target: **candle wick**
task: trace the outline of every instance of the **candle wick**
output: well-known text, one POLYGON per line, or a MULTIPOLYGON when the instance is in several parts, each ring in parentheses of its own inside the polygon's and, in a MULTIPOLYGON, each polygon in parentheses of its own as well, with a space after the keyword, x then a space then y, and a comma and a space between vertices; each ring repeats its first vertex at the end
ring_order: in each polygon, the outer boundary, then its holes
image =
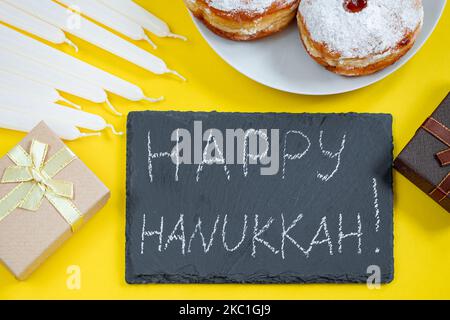
POLYGON ((70 40, 71 39, 66 38, 64 42, 70 46, 74 48, 75 52, 78 53, 79 51, 79 49, 77 45, 70 40))
POLYGON ((118 112, 114 106, 112 105, 108 99, 105 100, 107 101, 105 101, 110 110, 116 115, 118 116, 122 116, 122 113, 118 112))
POLYGON ((142 100, 148 101, 153 103, 158 102, 164 100, 164 97, 162 96, 158 98, 156 98, 144 97, 142 100))
POLYGON ((180 35, 172 33, 169 33, 168 36, 169 37, 184 40, 182 41, 186 41, 188 40, 187 37, 180 35))
POLYGON ((72 102, 67 99, 64 99, 66 98, 60 96, 59 99, 60 101, 64 102, 77 109, 80 110, 82 109, 81 106, 78 105, 72 102))
POLYGON ((166 72, 174 75, 180 78, 181 80, 186 81, 187 81, 185 77, 184 77, 180 74, 177 72, 173 70, 169 70, 166 72))
POLYGON ((112 129, 111 130, 114 135, 121 136, 125 133, 121 132, 116 131, 116 130, 113 125, 109 124, 108 125, 107 123, 106 128, 112 129))
POLYGON ((157 47, 155 43, 146 35, 145 35, 143 39, 150 44, 153 48, 153 49, 157 49, 157 47))
POLYGON ((100 136, 101 136, 101 132, 95 132, 93 133, 80 133, 80 138, 85 137, 100 136))

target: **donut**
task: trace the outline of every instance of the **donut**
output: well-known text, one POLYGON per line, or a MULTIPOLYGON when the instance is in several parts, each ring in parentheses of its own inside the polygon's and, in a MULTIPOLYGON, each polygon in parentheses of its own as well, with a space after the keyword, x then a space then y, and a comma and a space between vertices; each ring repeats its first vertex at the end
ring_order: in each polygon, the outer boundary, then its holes
POLYGON ((238 41, 245 41, 257 39, 271 35, 285 28, 295 18, 298 6, 300 0, 184 0, 188 8, 196 18, 200 19, 211 31, 225 38, 238 41))
POLYGON ((332 72, 346 76, 359 76, 368 75, 379 71, 395 63, 411 49, 423 25, 424 14, 422 0, 301 0, 298 9, 297 20, 302 42, 308 53, 314 60, 332 72))

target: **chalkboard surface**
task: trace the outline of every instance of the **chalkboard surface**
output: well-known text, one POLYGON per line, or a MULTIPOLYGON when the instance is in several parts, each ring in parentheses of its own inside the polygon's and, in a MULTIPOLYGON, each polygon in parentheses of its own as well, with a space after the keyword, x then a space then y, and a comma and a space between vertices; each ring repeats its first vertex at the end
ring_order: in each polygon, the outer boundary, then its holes
POLYGON ((360 282, 381 283, 390 282, 393 277, 392 119, 390 115, 372 114, 249 114, 227 113, 158 112, 131 112, 128 119, 127 172, 126 279, 128 283, 287 283, 360 282))

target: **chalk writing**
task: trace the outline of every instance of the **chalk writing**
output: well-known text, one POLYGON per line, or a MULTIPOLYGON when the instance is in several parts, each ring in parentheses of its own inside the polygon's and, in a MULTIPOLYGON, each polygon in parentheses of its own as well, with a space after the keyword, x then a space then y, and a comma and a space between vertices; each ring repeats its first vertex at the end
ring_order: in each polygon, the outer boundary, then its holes
POLYGON ((292 238, 288 233, 290 230, 294 228, 299 221, 303 218, 303 214, 299 214, 296 218, 286 230, 285 225, 285 221, 284 214, 281 214, 282 226, 281 247, 281 251, 282 259, 285 259, 285 253, 284 249, 285 245, 285 239, 287 239, 290 241, 300 250, 307 256, 308 256, 308 252, 299 245, 297 241, 292 238))
POLYGON ((150 181, 151 182, 153 182, 153 159, 164 158, 164 157, 169 158, 175 158, 176 167, 175 180, 178 181, 178 171, 180 163, 178 157, 178 153, 171 152, 173 153, 163 152, 153 153, 152 151, 151 142, 151 138, 150 131, 148 131, 147 138, 148 160, 148 173, 150 181))
MULTIPOLYGON (((266 133, 262 130, 249 129, 251 130, 246 131, 244 138, 244 142, 243 163, 243 170, 245 178, 248 174, 248 163, 256 164, 258 159, 259 160, 264 158, 268 156, 267 155, 269 150, 269 141, 266 133), (248 142, 250 136, 257 136, 261 138, 265 143, 265 147, 264 152, 260 153, 256 150, 248 150, 248 142)), ((256 146, 256 143, 253 143, 252 146, 256 146)))
POLYGON ((305 156, 309 150, 311 146, 311 142, 309 138, 303 132, 294 130, 291 130, 286 133, 283 146, 283 167, 282 172, 283 170, 282 178, 285 179, 286 173, 286 166, 287 160, 299 160, 305 156), (298 135, 304 139, 305 140, 306 140, 307 145, 305 149, 301 152, 299 153, 291 154, 287 152, 287 144, 289 135, 298 135))
POLYGON ((361 218, 359 212, 357 215, 357 221, 358 227, 357 232, 353 232, 345 234, 343 233, 343 229, 342 222, 343 218, 342 214, 339 214, 339 234, 338 243, 339 247, 338 249, 339 253, 342 253, 342 240, 351 237, 357 237, 358 239, 358 248, 357 253, 360 254, 362 253, 361 242, 362 244, 362 234, 363 236, 362 229, 361 218))
MULTIPOLYGON (((321 217, 316 231, 306 249, 295 239, 294 230, 301 222, 304 217, 303 213, 298 215, 287 227, 285 216, 282 212, 279 219, 272 217, 265 219, 264 226, 260 221, 260 215, 255 214, 253 221, 253 231, 250 238, 252 249, 250 254, 254 259, 257 255, 258 249, 258 243, 283 260, 287 259, 286 246, 287 242, 293 244, 305 258, 309 258, 316 246, 326 245, 330 256, 335 255, 333 244, 333 236, 330 232, 328 226, 327 216, 321 217), (269 243, 263 236, 275 223, 281 223, 281 229, 279 247, 277 243, 269 243)), ((147 238, 158 236, 158 252, 162 252, 168 249, 172 242, 177 241, 181 242, 180 253, 183 255, 192 253, 194 249, 194 239, 199 237, 202 251, 205 254, 209 253, 214 247, 219 251, 219 246, 213 246, 219 224, 222 220, 222 248, 228 252, 232 252, 239 250, 247 237, 248 229, 248 215, 243 215, 242 233, 241 237, 237 244, 231 248, 227 243, 226 239, 227 235, 228 215, 217 215, 207 242, 202 230, 203 219, 199 217, 189 237, 186 250, 186 231, 184 215, 180 214, 179 218, 175 226, 167 237, 163 247, 164 216, 160 218, 160 225, 158 230, 147 230, 148 226, 146 219, 146 214, 143 215, 141 245, 141 254, 144 254, 145 243, 147 238)), ((363 236, 361 215, 357 213, 356 218, 357 227, 355 232, 344 233, 344 229, 343 224, 344 216, 340 213, 338 222, 339 228, 338 232, 335 236, 339 254, 343 254, 343 240, 353 238, 355 238, 357 245, 357 254, 362 254, 362 240, 363 236)))
POLYGON ((164 223, 164 216, 161 217, 160 227, 159 231, 147 231, 146 228, 146 216, 144 213, 143 218, 142 230, 141 239, 141 254, 144 254, 145 237, 150 237, 156 235, 160 238, 159 239, 158 251, 161 252, 162 248, 163 227, 164 223))
POLYGON ((373 178, 372 181, 373 190, 374 202, 374 206, 376 222, 376 232, 378 232, 380 227, 380 223, 381 223, 380 217, 379 202, 378 197, 377 182, 376 178, 373 178))
POLYGON ((325 215, 321 220, 319 228, 316 233, 310 244, 310 245, 307 251, 306 249, 306 254, 309 258, 309 255, 314 246, 319 245, 326 243, 328 246, 330 255, 333 255, 333 246, 328 229, 327 224, 327 218, 325 215), (317 240, 322 230, 324 231, 325 237, 325 238, 321 240, 317 240))
POLYGON ((329 174, 323 174, 318 171, 317 172, 317 177, 323 181, 329 181, 337 172, 339 168, 341 161, 341 155, 344 150, 346 141, 346 135, 344 135, 342 139, 341 146, 338 152, 334 153, 331 152, 324 149, 322 140, 323 136, 323 131, 320 131, 319 145, 323 155, 331 159, 333 159, 337 158, 337 163, 335 169, 329 174))
MULTIPOLYGON (((198 182, 206 165, 222 165, 227 181, 231 180, 231 165, 242 165, 243 176, 248 178, 250 165, 261 165, 260 174, 264 176, 278 175, 279 170, 280 156, 282 160, 282 179, 287 179, 287 166, 289 161, 298 161, 304 158, 310 151, 313 143, 309 136, 299 130, 290 130, 285 133, 283 143, 283 150, 279 150, 279 129, 271 129, 269 138, 267 129, 225 129, 226 140, 225 144, 222 131, 214 128, 207 130, 202 134, 203 127, 200 121, 194 121, 194 149, 192 153, 192 138, 188 129, 178 128, 172 132, 170 141, 175 142, 175 145, 170 152, 166 151, 156 152, 152 151, 151 134, 149 130, 147 136, 148 162, 148 174, 150 182, 153 183, 154 177, 154 168, 153 161, 159 159, 170 159, 175 166, 175 172, 174 177, 175 181, 179 181, 179 173, 182 165, 197 164, 196 181, 198 182), (290 140, 293 145, 297 145, 297 150, 287 147, 290 140), (192 154, 194 155, 192 162, 192 154)), ((321 129, 318 141, 321 155, 337 162, 333 170, 329 173, 323 173, 316 169, 316 176, 320 181, 327 182, 335 176, 341 166, 341 160, 346 144, 347 134, 343 135, 338 152, 326 150, 323 143, 325 132, 321 129)))
POLYGON ((185 248, 186 240, 184 228, 184 215, 180 213, 180 217, 172 232, 168 237, 167 241, 165 244, 165 249, 166 251, 170 243, 178 239, 181 243, 181 252, 184 256, 185 252, 185 248), (179 228, 181 232, 180 234, 176 234, 178 230, 179 228))
POLYGON ((252 241, 253 250, 252 251, 252 256, 255 257, 256 255, 256 242, 258 242, 262 244, 268 248, 274 253, 276 254, 279 252, 265 240, 259 237, 268 229, 274 221, 274 220, 271 216, 266 223, 262 228, 258 230, 258 217, 259 217, 256 213, 255 218, 254 229, 252 241))
POLYGON ((205 164, 210 165, 215 164, 219 164, 223 165, 224 171, 228 181, 230 178, 230 172, 227 167, 223 153, 219 145, 223 145, 223 141, 221 139, 218 144, 217 137, 220 135, 213 135, 214 132, 211 128, 209 135, 207 139, 207 144, 204 149, 203 158, 202 162, 198 166, 196 180, 198 182, 200 177, 200 173, 201 173, 205 164))
POLYGON ((208 244, 205 241, 205 239, 201 229, 202 221, 200 217, 199 217, 193 233, 192 234, 189 241, 188 249, 188 253, 192 252, 191 251, 191 248, 192 242, 198 233, 200 237, 202 242, 202 246, 204 251, 204 253, 208 253, 210 249, 213 244, 214 238, 220 218, 219 214, 214 224, 213 230, 212 230, 208 244))
POLYGON ((247 230, 247 222, 248 216, 246 215, 244 215, 244 223, 243 227, 242 236, 240 240, 235 247, 231 248, 229 248, 226 242, 226 228, 228 221, 227 219, 228 215, 225 215, 223 224, 222 233, 222 238, 224 249, 230 252, 236 251, 240 246, 241 246, 245 239, 247 230))

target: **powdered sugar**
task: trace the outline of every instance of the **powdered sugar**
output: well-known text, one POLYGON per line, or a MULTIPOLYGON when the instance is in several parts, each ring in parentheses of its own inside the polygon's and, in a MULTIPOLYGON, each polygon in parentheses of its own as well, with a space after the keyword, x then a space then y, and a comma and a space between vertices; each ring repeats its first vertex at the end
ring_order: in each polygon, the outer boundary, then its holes
POLYGON ((339 53, 342 58, 358 58, 365 57, 371 54, 379 54, 390 50, 403 40, 407 31, 413 31, 422 23, 424 14, 421 0, 369 0, 366 8, 356 13, 349 12, 344 7, 344 0, 301 0, 299 10, 314 41, 326 44, 329 50, 339 53))
POLYGON ((232 12, 237 11, 255 13, 262 13, 269 9, 272 5, 277 3, 280 4, 289 4, 294 2, 298 0, 206 0, 207 3, 212 7, 216 9, 228 12, 232 12))

